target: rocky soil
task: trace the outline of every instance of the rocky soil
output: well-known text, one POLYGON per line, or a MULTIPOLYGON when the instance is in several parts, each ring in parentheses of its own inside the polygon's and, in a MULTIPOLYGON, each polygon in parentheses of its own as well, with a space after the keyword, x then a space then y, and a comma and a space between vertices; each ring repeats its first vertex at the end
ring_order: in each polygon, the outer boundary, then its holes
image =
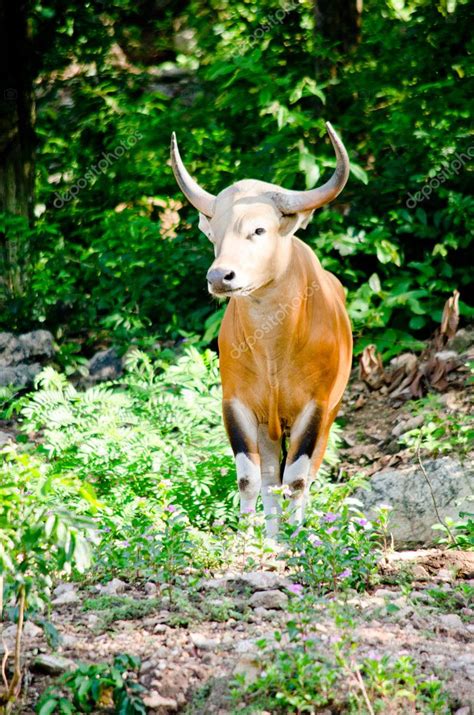
MULTIPOLYGON (((201 582, 188 596, 196 611, 186 619, 184 611, 170 602, 153 582, 133 586, 117 579, 108 584, 79 589, 71 584, 60 584, 55 591, 52 620, 61 637, 61 643, 52 654, 41 629, 30 623, 26 632, 27 650, 25 655, 26 691, 19 712, 33 714, 35 701, 54 676, 72 667, 79 661, 93 663, 111 659, 115 654, 128 653, 141 657, 140 683, 146 688, 144 700, 150 713, 164 714, 178 712, 224 715, 238 710, 229 696, 229 682, 234 674, 243 673, 249 680, 257 676, 262 666, 255 640, 263 638, 272 639, 275 630, 284 627, 288 598, 297 598, 287 589, 291 582, 286 573, 263 570, 257 572, 217 574, 201 582), (110 609, 91 608, 88 599, 103 595, 114 596, 118 603, 133 600, 150 606, 148 615, 112 620, 110 609), (202 619, 209 606, 221 611, 220 620, 202 619)), ((373 592, 349 596, 344 608, 352 615, 352 628, 358 657, 411 656, 417 664, 420 672, 440 679, 451 696, 451 712, 466 715, 474 709, 474 604, 462 596, 461 584, 474 586, 474 554, 442 551, 435 549, 401 554, 393 553, 381 565, 381 583, 373 592), (400 575, 411 573, 411 588, 400 586, 400 575)), ((323 604, 315 605, 314 616, 323 646, 341 637, 341 631, 323 604)), ((6 646, 12 648, 15 626, 4 628, 3 636, 6 646)))

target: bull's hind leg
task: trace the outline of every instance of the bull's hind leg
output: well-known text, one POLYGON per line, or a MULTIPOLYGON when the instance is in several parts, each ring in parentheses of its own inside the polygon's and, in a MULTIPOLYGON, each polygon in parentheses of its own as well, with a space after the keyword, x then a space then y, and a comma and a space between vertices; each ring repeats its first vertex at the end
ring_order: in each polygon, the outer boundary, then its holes
POLYGON ((315 401, 311 401, 298 417, 291 430, 290 437, 290 445, 283 477, 283 484, 287 486, 291 503, 291 523, 301 524, 304 517, 304 511, 309 492, 311 478, 317 471, 322 461, 327 444, 331 420, 325 407, 318 405, 315 401))
POLYGON ((257 446, 258 427, 256 418, 239 400, 224 400, 223 407, 224 422, 235 458, 238 484, 240 496, 240 513, 246 513, 255 511, 256 503, 260 490, 261 483, 260 462, 257 446))
POLYGON ((279 526, 279 516, 281 512, 280 496, 274 492, 275 487, 279 487, 281 482, 280 475, 280 462, 281 440, 271 440, 268 433, 268 424, 261 424, 258 428, 258 448, 261 464, 262 492, 262 499, 265 517, 266 527, 266 533, 268 537, 276 537, 279 526))

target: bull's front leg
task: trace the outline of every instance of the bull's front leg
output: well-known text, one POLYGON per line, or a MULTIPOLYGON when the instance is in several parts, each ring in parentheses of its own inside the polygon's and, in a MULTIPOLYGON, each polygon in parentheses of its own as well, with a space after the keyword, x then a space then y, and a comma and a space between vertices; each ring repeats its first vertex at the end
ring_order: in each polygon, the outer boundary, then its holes
POLYGON ((275 489, 281 485, 280 470, 281 440, 271 440, 268 433, 268 424, 260 424, 258 427, 258 450, 261 462, 262 494, 262 499, 265 517, 266 535, 271 538, 276 538, 279 527, 279 517, 281 512, 280 495, 275 493, 275 489))
POLYGON ((254 512, 261 485, 260 460, 257 447, 258 426, 256 418, 250 410, 236 398, 232 400, 224 400, 223 405, 224 422, 235 458, 238 485, 240 496, 240 513, 254 512))
POLYGON ((290 435, 290 444, 285 468, 283 476, 283 485, 288 487, 288 496, 290 500, 290 522, 297 525, 303 522, 306 503, 309 493, 310 483, 312 476, 318 469, 322 460, 327 442, 327 436, 329 429, 326 423, 325 410, 312 399, 300 414, 292 427, 290 435))

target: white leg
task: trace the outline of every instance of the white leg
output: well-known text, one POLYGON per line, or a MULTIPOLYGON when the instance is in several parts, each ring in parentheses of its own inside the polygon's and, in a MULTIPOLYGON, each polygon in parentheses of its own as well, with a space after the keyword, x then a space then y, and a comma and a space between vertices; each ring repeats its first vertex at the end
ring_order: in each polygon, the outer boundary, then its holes
POLYGON ((320 436, 323 411, 312 399, 305 407, 299 415, 291 430, 289 451, 283 477, 283 484, 289 487, 289 495, 291 502, 291 513, 290 522, 297 525, 303 523, 305 507, 309 492, 311 465, 311 460, 320 436))
POLYGON ((261 461, 262 499, 265 516, 267 537, 274 538, 277 536, 279 525, 279 518, 281 511, 280 496, 274 493, 273 489, 280 486, 280 463, 281 441, 273 441, 268 437, 268 425, 259 425, 258 430, 258 449, 261 461))
POLYGON ((235 458, 237 474, 237 478, 240 496, 240 510, 241 514, 254 512, 256 508, 256 504, 260 489, 261 481, 260 466, 252 461, 245 453, 238 453, 235 458))
POLYGON ((255 511, 256 503, 260 490, 261 481, 260 468, 260 460, 257 448, 257 433, 258 425, 255 417, 249 409, 237 399, 223 402, 224 421, 235 457, 238 487, 240 494, 240 509, 242 514, 255 511))

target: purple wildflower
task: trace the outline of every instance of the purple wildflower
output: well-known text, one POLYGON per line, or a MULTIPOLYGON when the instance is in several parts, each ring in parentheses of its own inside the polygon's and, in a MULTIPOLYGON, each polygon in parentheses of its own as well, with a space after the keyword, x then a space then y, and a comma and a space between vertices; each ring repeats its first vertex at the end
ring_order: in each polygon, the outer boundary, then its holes
POLYGON ((363 527, 368 525, 368 520, 364 518, 359 518, 354 521, 357 523, 357 524, 363 527))
POLYGON ((327 534, 330 534, 338 530, 337 529, 336 527, 329 527, 326 531, 327 534))
POLYGON ((322 546, 323 544, 323 542, 313 534, 311 534, 308 536, 308 540, 314 548, 315 547, 322 546))
POLYGON ((339 575, 340 580, 341 579, 345 579, 351 576, 352 574, 352 570, 349 568, 344 569, 339 575))
POLYGON ((288 591, 300 597, 303 593, 303 589, 304 590, 302 585, 295 583, 297 584, 292 584, 288 587, 288 591))
POLYGON ((322 518, 323 521, 331 523, 335 521, 339 518, 339 515, 331 512, 327 512, 329 513, 324 514, 322 518))
POLYGON ((125 540, 120 542, 119 541, 118 545, 126 548, 127 547, 130 545, 128 540, 125 540))
POLYGON ((177 508, 175 505, 171 504, 166 507, 166 511, 172 513, 176 512, 177 508))

